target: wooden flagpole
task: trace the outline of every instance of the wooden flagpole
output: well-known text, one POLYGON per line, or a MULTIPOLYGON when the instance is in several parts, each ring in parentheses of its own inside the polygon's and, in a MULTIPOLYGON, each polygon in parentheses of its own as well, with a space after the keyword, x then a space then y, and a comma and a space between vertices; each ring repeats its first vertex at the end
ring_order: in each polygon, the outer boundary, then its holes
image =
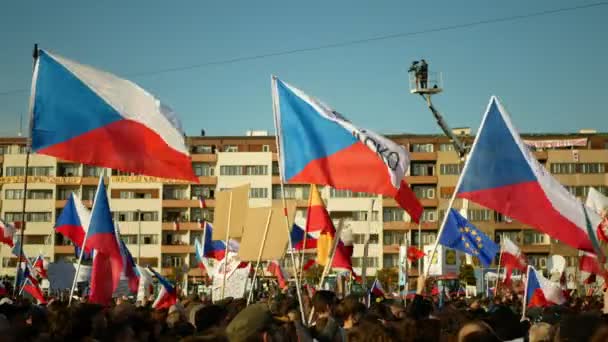
POLYGON ((253 298, 253 289, 255 285, 257 276, 258 269, 260 264, 265 244, 267 237, 270 224, 272 215, 272 208, 269 208, 269 211, 264 231, 262 240, 257 258, 253 276, 252 281, 251 289, 249 294, 247 302, 247 306, 250 304, 253 298))
MULTIPOLYGON (((279 111, 278 106, 277 79, 275 76, 271 76, 271 85, 273 118, 276 133, 275 135, 277 151, 279 156, 281 155, 279 135, 280 135, 278 121, 278 113, 279 111)), ((284 212, 285 225, 289 242, 289 247, 293 246, 291 236, 291 229, 289 222, 285 196, 283 173, 282 160, 279 160, 278 164, 279 168, 282 203, 284 212)), ((300 284, 294 253, 290 253, 294 278, 296 285, 296 292, 300 308, 301 317, 303 324, 306 324, 300 284)))
POLYGON ((232 197, 233 193, 232 194, 232 190, 230 190, 229 195, 229 200, 228 215, 226 232, 225 239, 225 249, 224 262, 223 279, 222 284, 221 299, 224 299, 226 283, 227 273, 227 261, 229 250, 229 240, 230 236, 229 236, 231 220, 232 197))
MULTIPOLYGON (((321 289, 327 275, 331 269, 333 262, 334 257, 339 243, 342 230, 343 226, 343 219, 340 219, 338 227, 335 234, 331 250, 330 251, 330 256, 325 266, 317 288, 321 289)), ((308 325, 312 324, 312 320, 314 313, 314 307, 313 307, 308 318, 308 325)))

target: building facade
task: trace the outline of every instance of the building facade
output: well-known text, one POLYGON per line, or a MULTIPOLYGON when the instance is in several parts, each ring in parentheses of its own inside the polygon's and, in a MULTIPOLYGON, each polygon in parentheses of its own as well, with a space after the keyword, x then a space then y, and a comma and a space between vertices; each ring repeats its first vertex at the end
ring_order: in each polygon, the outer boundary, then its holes
MULTIPOLYGON (((275 140, 271 135, 235 137, 188 137, 194 172, 199 178, 199 185, 128 174, 119 171, 78 164, 40 155, 31 155, 30 160, 24 250, 29 257, 41 254, 50 261, 75 260, 74 246, 53 231, 53 225, 71 192, 77 193, 87 206, 91 206, 99 175, 106 176, 111 209, 126 244, 140 264, 156 267, 169 277, 187 272, 194 283, 200 281, 201 273, 194 258, 194 238, 203 236, 197 220, 204 219, 213 222, 214 192, 247 183, 251 185, 250 206, 270 206, 273 200, 282 199, 275 140), (207 209, 199 209, 198 194, 206 197, 207 209)), ((418 135, 404 134, 389 137, 410 150, 411 164, 406 176, 408 182, 424 206, 423 223, 418 227, 392 198, 320 187, 322 195, 335 222, 344 219, 346 231, 352 235, 354 246, 353 263, 357 272, 362 270, 364 240, 369 232, 368 275, 373 275, 377 269, 397 266, 399 246, 406 237, 414 244, 432 244, 457 182, 463 164, 447 137, 438 135, 418 135)), ((574 194, 584 200, 590 186, 608 195, 608 134, 586 133, 523 135, 538 159, 563 184, 574 194)), ((465 210, 470 221, 497 241, 505 235, 521 246, 533 265, 545 270, 551 254, 565 255, 569 267, 577 264, 576 251, 527 226, 470 202, 456 200, 454 207, 465 210)), ((11 223, 21 221, 26 143, 25 138, 0 138, 0 216, 11 223)), ((309 189, 309 184, 286 184, 285 197, 297 201, 296 222, 304 225, 309 189)), ((0 275, 15 275, 16 260, 9 247, 3 245, 0 249, 1 262, 0 275)), ((473 138, 466 129, 459 131, 463 140, 470 143, 473 138)), ((417 268, 411 267, 411 276, 417 275, 417 268)))

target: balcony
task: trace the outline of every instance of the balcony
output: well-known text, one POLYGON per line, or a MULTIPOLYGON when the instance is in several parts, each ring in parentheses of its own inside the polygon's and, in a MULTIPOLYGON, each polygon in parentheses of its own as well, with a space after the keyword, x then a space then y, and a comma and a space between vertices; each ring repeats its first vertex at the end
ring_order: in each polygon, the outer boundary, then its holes
POLYGON ((437 152, 410 152, 410 157, 412 161, 436 161, 437 159, 437 152))
POLYGON ((213 176, 200 176, 198 178, 199 180, 199 184, 202 185, 217 185, 217 177, 213 176))
POLYGON ((162 246, 161 244, 161 253, 172 254, 186 254, 193 253, 196 251, 195 250, 194 246, 185 244, 177 245, 167 245, 163 244, 162 246))
POLYGON ((537 151, 533 152, 536 159, 541 160, 547 160, 548 158, 548 152, 546 151, 537 151))
POLYGON ((389 221, 383 223, 383 230, 388 230, 407 231, 409 227, 409 222, 401 221, 389 221))
POLYGON ((205 162, 216 163, 217 161, 217 154, 213 153, 204 153, 202 154, 192 154, 191 157, 192 162, 205 162))
MULTIPOLYGON (((99 180, 99 178, 97 177, 82 177, 81 180, 81 185, 88 185, 95 186, 98 184, 99 180)), ((108 180, 107 177, 103 177, 105 178, 105 181, 104 181, 106 185, 108 184, 108 180)))
MULTIPOLYGON (((64 208, 67 202, 67 200, 56 200, 55 203, 55 207, 58 208, 64 208)), ((92 206, 92 200, 82 200, 82 202, 87 208, 91 208, 92 206)))
POLYGON ((438 180, 438 176, 406 176, 406 180, 410 185, 415 184, 437 184, 438 180))
POLYGON ((383 253, 386 254, 398 254, 399 252, 399 247, 401 246, 394 244, 396 245, 387 245, 383 246, 383 253))
MULTIPOLYGON (((179 222, 179 232, 182 232, 192 230, 200 230, 198 222, 179 222)), ((162 230, 165 231, 175 231, 173 222, 163 222, 162 225, 162 230)))
POLYGON ((75 250, 74 246, 70 245, 55 245, 54 248, 54 253, 57 254, 74 254, 75 252, 75 250))
MULTIPOLYGON (((182 208, 199 207, 199 200, 183 199, 163 199, 162 204, 163 208, 182 208)), ((205 199, 205 203, 207 207, 215 207, 215 200, 211 199, 205 199)))
POLYGON ((549 244, 542 244, 534 245, 530 244, 526 244, 521 247, 523 253, 527 254, 530 253, 534 254, 539 253, 550 253, 551 249, 551 245, 549 244))

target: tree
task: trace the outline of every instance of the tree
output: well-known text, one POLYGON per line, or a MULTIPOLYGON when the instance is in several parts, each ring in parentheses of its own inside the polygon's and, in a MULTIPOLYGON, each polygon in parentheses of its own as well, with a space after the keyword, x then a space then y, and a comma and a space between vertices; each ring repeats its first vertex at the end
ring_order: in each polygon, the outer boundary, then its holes
POLYGON ((474 267, 472 265, 468 265, 463 263, 464 264, 461 264, 459 277, 460 281, 464 283, 466 285, 476 285, 476 279, 474 271, 474 267))

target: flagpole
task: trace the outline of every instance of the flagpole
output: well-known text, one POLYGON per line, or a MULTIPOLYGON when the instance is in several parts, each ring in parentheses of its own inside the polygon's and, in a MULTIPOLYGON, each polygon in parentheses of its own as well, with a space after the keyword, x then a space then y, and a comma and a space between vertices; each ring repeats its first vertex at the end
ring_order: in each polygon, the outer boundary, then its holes
POLYGON ((373 210, 375 200, 372 197, 371 201, 370 210, 368 216, 368 228, 365 237, 363 253, 362 270, 362 277, 361 277, 364 289, 367 290, 367 263, 366 261, 368 256, 369 244, 369 239, 371 228, 371 221, 373 210))
MULTIPOLYGON (((275 135, 277 151, 278 156, 280 157, 279 125, 277 119, 278 111, 278 96, 277 79, 273 74, 271 77, 271 86, 272 100, 273 120, 275 128, 275 135)), ((291 237, 286 204, 283 174, 282 160, 279 160, 278 164, 279 168, 282 203, 284 212, 285 222, 289 244, 289 246, 293 246, 291 237)), ((296 292, 300 306, 300 310, 302 322, 306 324, 301 291, 300 283, 295 262, 295 258, 293 252, 290 254, 292 262, 292 267, 295 279, 296 287, 296 292)))
POLYGON ((229 236, 231 220, 232 197, 232 190, 230 190, 229 193, 229 200, 228 215, 226 232, 225 239, 225 247, 224 264, 223 279, 222 284, 221 299, 224 299, 226 283, 227 273, 227 261, 229 250, 228 252, 229 242, 229 236))
MULTIPOLYGON (((333 261, 340 239, 341 234, 343 227, 343 219, 340 219, 338 227, 335 234, 331 250, 330 251, 330 256, 325 266, 317 288, 321 289, 325 279, 331 268, 333 261)), ((312 320, 314 313, 314 306, 309 314, 308 323, 309 326, 312 322, 312 320)))
MULTIPOLYGON (((499 256, 499 260, 497 270, 497 280, 495 292, 497 295, 499 292, 500 277, 501 264, 503 252, 502 240, 501 242, 501 248, 499 256)), ((506 273, 505 275, 505 280, 506 278, 506 273)))
MULTIPOLYGON (((201 246, 202 250, 201 261, 199 262, 203 262, 205 255, 206 241, 207 229, 206 222, 204 221, 199 220, 199 224, 203 230, 201 246)), ((205 269, 206 274, 207 272, 207 276, 209 276, 209 270, 206 266, 205 269)), ((201 271, 201 275, 202 277, 202 273, 201 271)), ((202 213, 201 216, 202 218, 202 213)))
POLYGON ((523 302, 522 316, 521 320, 523 321, 525 319, 527 303, 526 304, 527 298, 528 289, 529 279, 529 275, 531 266, 529 264, 527 269, 526 276, 526 281, 524 291, 524 295, 522 300, 523 302))
MULTIPOLYGON (((423 251, 422 242, 422 237, 421 232, 422 234, 421 227, 421 221, 418 225, 418 236, 419 240, 418 245, 418 249, 421 251, 423 251)), ((418 276, 420 277, 422 274, 422 264, 421 260, 424 260, 424 258, 420 259, 418 259, 418 276)))
MULTIPOLYGON (((29 165, 31 150, 31 141, 32 137, 31 130, 32 119, 33 109, 33 99, 35 91, 35 82, 32 82, 32 89, 30 95, 29 105, 30 123, 30 132, 29 137, 26 138, 26 155, 24 173, 24 182, 22 202, 21 219, 20 225, 21 231, 20 233, 21 237, 18 260, 20 259, 23 254, 24 234, 26 227, 26 221, 25 216, 28 185, 28 177, 29 165)), ((32 53, 33 61, 33 72, 35 78, 36 68, 36 64, 39 55, 38 44, 34 44, 33 55, 32 53)), ((12 294, 15 294, 17 289, 15 287, 12 294)), ((18 265, 20 264, 18 261, 18 265)))
POLYGON ((262 240, 258 254, 252 280, 252 284, 251 288, 246 305, 248 306, 251 302, 253 298, 253 289, 256 281, 258 269, 260 264, 267 237, 270 224, 272 215, 272 208, 269 209, 267 220, 264 231, 262 240))
MULTIPOLYGON (((68 306, 71 305, 72 298, 74 293, 77 282, 77 280, 81 266, 83 258, 83 256, 85 253, 86 242, 88 237, 89 227, 84 227, 83 225, 83 229, 85 229, 85 234, 81 248, 79 259, 75 274, 73 280, 73 282, 70 293, 70 296, 68 300, 68 306)), ((100 174, 100 182, 103 182, 103 174, 104 173, 100 174)), ((95 192, 99 191, 99 185, 96 191, 95 192)), ((96 193, 94 199, 96 199, 97 193, 96 193)), ((95 257, 94 254, 93 257, 95 257)))

